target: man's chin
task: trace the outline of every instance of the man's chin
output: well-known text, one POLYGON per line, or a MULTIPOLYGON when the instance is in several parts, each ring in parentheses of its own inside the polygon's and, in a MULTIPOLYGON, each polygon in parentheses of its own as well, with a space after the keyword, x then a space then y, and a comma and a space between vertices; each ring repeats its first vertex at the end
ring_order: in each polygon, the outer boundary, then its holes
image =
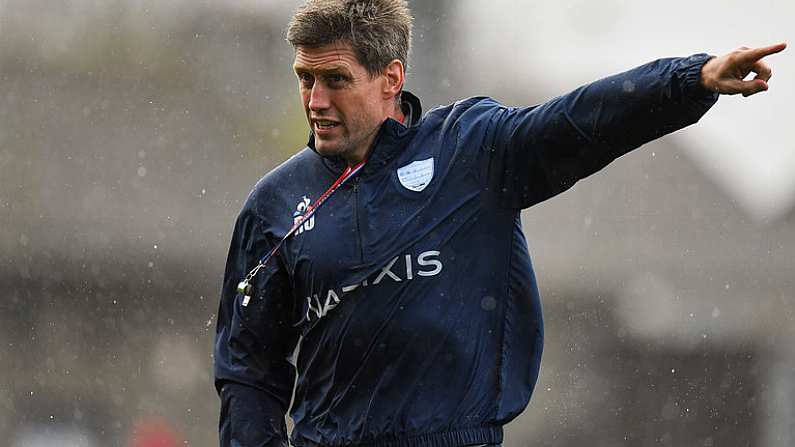
POLYGON ((326 144, 319 142, 315 139, 315 148, 316 152, 322 156, 327 157, 339 156, 343 152, 341 148, 336 145, 326 144))

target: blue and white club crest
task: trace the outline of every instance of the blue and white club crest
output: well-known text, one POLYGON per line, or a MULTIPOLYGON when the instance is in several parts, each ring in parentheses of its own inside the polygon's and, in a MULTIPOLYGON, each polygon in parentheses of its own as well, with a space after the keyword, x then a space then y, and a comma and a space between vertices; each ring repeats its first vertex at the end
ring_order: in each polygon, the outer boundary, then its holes
POLYGON ((434 173, 434 160, 432 156, 431 158, 424 160, 414 161, 405 166, 401 167, 397 171, 398 178, 401 184, 406 188, 412 191, 419 192, 424 190, 432 180, 434 173))

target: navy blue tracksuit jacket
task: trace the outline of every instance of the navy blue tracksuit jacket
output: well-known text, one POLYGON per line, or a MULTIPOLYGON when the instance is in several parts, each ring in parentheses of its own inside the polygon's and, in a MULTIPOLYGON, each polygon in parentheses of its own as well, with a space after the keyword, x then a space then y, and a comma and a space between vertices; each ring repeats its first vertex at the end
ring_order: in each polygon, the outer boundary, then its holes
POLYGON ((284 446, 288 442, 284 417, 292 398, 291 416, 296 424, 290 439, 295 446, 449 447, 502 442, 502 426, 520 414, 529 402, 539 371, 543 340, 540 299, 520 220, 520 210, 558 194, 625 153, 649 141, 696 122, 717 100, 717 95, 700 86, 700 69, 709 56, 701 54, 685 58, 662 59, 590 84, 536 107, 511 108, 485 97, 469 98, 421 115, 419 100, 404 92, 403 105, 412 117, 409 127, 390 119, 383 123, 364 170, 334 194, 254 279, 251 300, 245 305, 235 286, 286 233, 296 218, 338 178, 346 165, 341 159, 320 157, 310 145, 262 178, 253 189, 235 224, 222 290, 215 347, 215 383, 222 401, 220 429, 222 447, 284 446))

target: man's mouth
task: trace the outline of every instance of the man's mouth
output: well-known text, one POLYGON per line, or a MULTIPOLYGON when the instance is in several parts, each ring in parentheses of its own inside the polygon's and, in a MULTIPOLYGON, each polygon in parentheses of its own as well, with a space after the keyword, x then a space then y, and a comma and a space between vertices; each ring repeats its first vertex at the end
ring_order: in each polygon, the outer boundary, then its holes
POLYGON ((314 126, 316 130, 326 130, 331 129, 339 125, 339 123, 333 121, 323 120, 315 120, 314 122, 314 126))

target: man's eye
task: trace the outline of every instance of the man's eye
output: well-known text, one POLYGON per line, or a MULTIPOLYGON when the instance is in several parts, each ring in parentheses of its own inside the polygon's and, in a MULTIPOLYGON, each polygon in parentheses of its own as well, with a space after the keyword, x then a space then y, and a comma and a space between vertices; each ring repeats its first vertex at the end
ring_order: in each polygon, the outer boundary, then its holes
POLYGON ((331 74, 326 77, 326 81, 332 86, 335 86, 343 84, 347 79, 344 75, 338 74, 331 74))
POLYGON ((313 76, 307 73, 299 73, 298 76, 299 82, 306 85, 311 85, 314 81, 314 80, 313 76))

